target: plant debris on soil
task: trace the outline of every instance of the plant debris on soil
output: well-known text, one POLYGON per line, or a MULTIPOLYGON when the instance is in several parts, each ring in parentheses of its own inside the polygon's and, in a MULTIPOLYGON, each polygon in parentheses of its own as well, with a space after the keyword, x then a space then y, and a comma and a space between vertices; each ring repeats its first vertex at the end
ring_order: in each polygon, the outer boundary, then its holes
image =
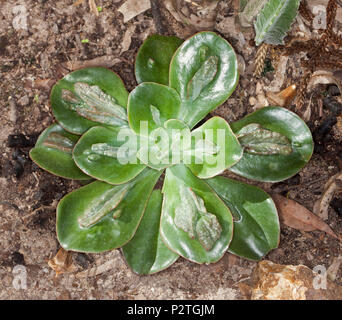
MULTIPOLYGON (((184 38, 194 33, 194 26, 184 25, 168 10, 168 1, 151 1, 151 7, 143 0, 144 8, 135 12, 125 4, 125 0, 80 1, 62 0, 55 2, 40 0, 9 0, 0 2, 0 95, 1 113, 0 150, 2 156, 0 162, 0 299, 246 299, 239 286, 240 281, 250 277, 258 263, 245 260, 228 253, 217 263, 209 265, 199 265, 180 259, 168 269, 155 275, 139 276, 133 273, 125 263, 119 250, 97 254, 72 253, 61 262, 58 257, 60 246, 56 237, 55 225, 56 221, 55 211, 58 201, 67 193, 81 186, 81 182, 68 180, 54 176, 42 170, 29 159, 28 154, 40 133, 54 121, 49 102, 49 92, 54 83, 69 72, 83 67, 104 66, 116 72, 123 80, 129 91, 137 85, 134 75, 134 63, 138 48, 149 35, 157 33, 184 38), (26 281, 20 289, 14 285, 15 269, 17 265, 24 265, 26 281), (60 274, 56 278, 54 268, 60 274)), ((308 89, 307 85, 316 70, 326 70, 337 72, 342 68, 342 7, 332 0, 312 1, 327 7, 327 29, 314 29, 314 15, 310 1, 302 1, 298 17, 283 46, 268 48, 266 65, 262 65, 259 78, 253 77, 256 52, 253 30, 242 29, 237 22, 238 7, 235 0, 221 0, 218 5, 213 30, 229 41, 240 58, 241 72, 239 84, 230 98, 211 114, 224 117, 230 123, 263 106, 268 105, 267 92, 280 92, 294 84, 297 88, 295 99, 286 107, 302 116, 313 133, 315 144, 314 154, 306 167, 295 176, 285 181, 273 184, 250 182, 261 187, 267 192, 280 195, 315 213, 314 204, 324 205, 324 222, 338 237, 342 235, 341 190, 336 187, 324 203, 322 199, 329 185, 328 181, 342 171, 342 94, 336 84, 319 83, 308 89)), ((281 222, 280 246, 264 258, 278 264, 304 265, 312 269, 319 265, 335 268, 334 283, 342 286, 342 270, 336 262, 341 253, 340 241, 320 230, 308 231, 298 230, 281 222)), ((228 172, 226 176, 242 181, 247 180, 228 172)))

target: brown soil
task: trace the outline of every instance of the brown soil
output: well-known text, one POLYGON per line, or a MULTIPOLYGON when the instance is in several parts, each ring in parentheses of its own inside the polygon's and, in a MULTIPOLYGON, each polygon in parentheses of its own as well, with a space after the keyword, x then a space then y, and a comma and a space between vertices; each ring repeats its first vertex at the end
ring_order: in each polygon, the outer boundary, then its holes
MULTIPOLYGON (((87 1, 78 6, 73 6, 74 0, 51 1, 41 0, 9 1, 0 2, 0 102, 2 110, 0 117, 1 128, 0 135, 1 166, 0 191, 0 299, 243 299, 237 283, 250 275, 256 263, 241 259, 227 253, 218 263, 211 265, 199 265, 180 259, 167 270, 151 276, 138 276, 127 267, 119 250, 101 254, 89 254, 73 253, 73 260, 79 271, 112 265, 99 275, 79 278, 71 274, 64 274, 55 279, 55 273, 47 264, 47 260, 53 257, 59 248, 55 230, 55 208, 57 201, 70 191, 79 187, 81 183, 56 177, 38 168, 28 157, 28 153, 40 132, 54 121, 48 98, 51 84, 69 72, 70 66, 76 61, 85 61, 104 56, 111 56, 115 58, 111 69, 121 76, 128 90, 132 90, 136 84, 134 76, 134 59, 139 47, 148 35, 158 32, 168 35, 177 35, 182 38, 194 31, 186 29, 164 10, 157 12, 149 10, 126 23, 117 8, 125 1, 101 0, 102 10, 97 18, 89 9, 87 1), (25 265, 27 272, 27 288, 18 290, 13 285, 14 274, 12 269, 17 265, 25 265), (27 10, 27 30, 13 28, 13 21, 18 14, 13 9, 22 4, 27 10), (36 79, 51 80, 37 84, 36 79), (82 43, 82 39, 88 39, 90 43, 82 43)), ((341 159, 341 142, 332 134, 327 137, 317 137, 320 143, 308 165, 296 176, 286 181, 275 184, 252 183, 261 186, 267 191, 286 195, 310 209, 322 193, 325 182, 340 170, 337 159, 341 159)), ((304 264, 311 268, 323 264, 327 269, 340 254, 339 242, 319 231, 304 233, 282 225, 279 248, 271 252, 266 258, 280 264, 304 264)), ((275 76, 272 71, 259 81, 251 77, 255 48, 248 43, 242 48, 234 35, 230 33, 229 19, 232 15, 229 1, 222 1, 215 29, 228 40, 245 60, 246 68, 237 88, 229 100, 212 113, 233 121, 255 110, 250 104, 250 97, 256 97, 256 83, 260 82, 264 86, 269 85, 275 76)), ((319 117, 316 111, 328 89, 324 86, 315 88, 313 94, 313 113, 308 125, 314 131, 330 113, 324 109, 323 117, 319 117)), ((303 75, 298 71, 297 56, 289 59, 283 88, 300 80, 303 75)), ((327 223, 337 234, 342 234, 342 217, 330 206, 327 223)), ((336 284, 342 284, 342 270, 337 273, 336 284)), ((296 111, 294 104, 290 109, 296 111)))

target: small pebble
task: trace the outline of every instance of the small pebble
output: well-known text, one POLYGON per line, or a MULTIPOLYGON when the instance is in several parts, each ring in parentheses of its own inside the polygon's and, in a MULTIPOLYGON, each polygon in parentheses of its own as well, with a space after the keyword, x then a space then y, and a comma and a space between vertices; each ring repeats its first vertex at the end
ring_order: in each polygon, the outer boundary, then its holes
POLYGON ((18 104, 20 104, 22 106, 27 106, 29 103, 29 97, 26 95, 22 97, 18 100, 18 104))

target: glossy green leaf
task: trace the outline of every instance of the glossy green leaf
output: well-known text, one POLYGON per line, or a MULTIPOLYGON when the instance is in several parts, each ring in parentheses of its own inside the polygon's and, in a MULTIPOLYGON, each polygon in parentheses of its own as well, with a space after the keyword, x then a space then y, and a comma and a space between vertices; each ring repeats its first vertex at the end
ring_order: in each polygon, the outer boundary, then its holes
POLYGON ((184 40, 172 36, 152 35, 147 38, 139 49, 136 59, 135 66, 135 73, 138 84, 145 82, 153 82, 166 85, 169 85, 169 68, 170 62, 174 53, 184 40))
POLYGON ((72 150, 79 137, 79 136, 71 134, 63 129, 59 124, 53 124, 41 133, 34 148, 30 150, 30 156, 33 161, 42 168, 51 173, 64 178, 79 180, 89 180, 91 178, 80 170, 76 165, 72 157, 72 150))
POLYGON ((255 260, 259 260, 267 254, 271 250, 278 246, 280 231, 277 211, 272 199, 266 192, 257 187, 222 177, 216 177, 206 181, 214 190, 231 210, 234 218, 234 233, 232 241, 229 247, 229 252, 248 259, 255 260))
POLYGON ((205 141, 209 141, 213 143, 217 146, 217 152, 212 154, 208 153, 201 157, 192 157, 192 163, 188 165, 188 166, 195 175, 203 179, 212 177, 217 175, 236 163, 242 158, 243 150, 239 142, 228 124, 223 118, 217 117, 213 117, 206 122, 200 127, 196 129, 191 133, 193 139, 199 141, 202 139, 205 141))
POLYGON ((313 151, 313 142, 311 132, 303 120, 294 113, 284 108, 278 107, 265 107, 230 125, 236 135, 244 127, 250 124, 260 124, 262 128, 278 133, 285 137, 291 142, 292 152, 288 154, 272 154, 262 155, 245 152, 241 160, 235 165, 228 170, 247 178, 260 181, 275 182, 286 179, 296 174, 309 160, 313 151))
POLYGON ((238 80, 237 61, 235 53, 233 49, 228 42, 213 32, 200 32, 185 41, 177 50, 171 62, 170 69, 170 86, 177 90, 181 98, 182 103, 178 118, 182 120, 192 128, 211 111, 221 104, 231 95, 237 84, 238 80))
POLYGON ((128 94, 121 79, 114 73, 106 68, 98 67, 77 70, 67 75, 56 84, 52 89, 50 98, 53 112, 60 125, 66 130, 75 134, 82 134, 90 128, 100 124, 104 126, 123 126, 126 122, 125 117, 128 94))
POLYGON ((137 158, 136 155, 138 148, 138 141, 137 137, 132 130, 128 128, 114 129, 109 129, 102 127, 93 127, 86 132, 80 139, 76 145, 73 153, 75 162, 79 168, 90 176, 111 184, 121 184, 129 181, 138 175, 145 167, 137 158))
POLYGON ((162 202, 162 195, 160 190, 154 190, 149 200, 146 210, 139 226, 134 236, 122 249, 125 258, 128 264, 133 270, 135 272, 139 274, 149 274, 157 272, 167 268, 177 260, 179 256, 175 253, 166 247, 162 240, 159 232, 162 202))
POLYGON ((135 133, 143 136, 147 136, 154 130, 160 127, 163 127, 165 121, 176 118, 178 114, 180 106, 180 100, 179 96, 175 90, 167 86, 155 83, 142 83, 133 90, 129 95, 128 108, 128 117, 130 126, 135 133))
POLYGON ((209 263, 218 261, 227 250, 232 237, 233 227, 233 220, 229 209, 209 186, 205 182, 194 176, 188 168, 183 165, 174 166, 167 169, 162 192, 164 196, 163 201, 161 224, 161 235, 165 243, 169 248, 185 258, 198 263, 209 263), (219 236, 218 240, 215 239, 219 236))
POLYGON ((64 249, 69 250, 85 252, 100 252, 120 247, 127 243, 133 236, 139 224, 144 212, 151 193, 161 173, 147 168, 133 180, 128 183, 114 186, 103 182, 97 181, 90 184, 68 194, 59 203, 57 209, 57 235, 60 243, 64 249))
POLYGON ((255 42, 257 46, 264 42, 270 44, 274 45, 278 45, 283 44, 283 40, 289 30, 291 26, 294 21, 298 11, 300 0, 268 0, 260 12, 254 24, 256 36, 255 37, 255 42))

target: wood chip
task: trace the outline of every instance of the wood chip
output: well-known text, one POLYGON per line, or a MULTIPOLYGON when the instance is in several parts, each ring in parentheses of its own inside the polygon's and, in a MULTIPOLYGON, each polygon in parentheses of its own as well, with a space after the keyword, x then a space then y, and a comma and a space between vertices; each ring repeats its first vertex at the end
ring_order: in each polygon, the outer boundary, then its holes
POLYGON ((49 92, 54 84, 55 84, 56 80, 52 79, 37 79, 33 81, 29 79, 27 79, 24 85, 25 89, 38 89, 44 91, 49 92))
POLYGON ((77 267, 73 264, 71 251, 67 251, 62 248, 60 248, 57 253, 55 257, 49 260, 48 259, 48 264, 56 273, 56 277, 60 274, 73 272, 77 270, 77 267))
POLYGON ((328 219, 328 213, 329 205, 334 196, 335 192, 342 191, 342 173, 338 173, 329 179, 325 185, 324 190, 320 198, 315 203, 313 208, 313 212, 318 215, 321 219, 326 220, 328 219))
POLYGON ((122 61, 120 59, 112 55, 106 55, 104 56, 98 57, 90 60, 80 61, 70 61, 65 63, 65 67, 70 70, 72 71, 84 68, 93 67, 104 67, 109 68, 122 61))
POLYGON ((118 11, 122 13, 124 17, 124 23, 128 22, 129 20, 151 8, 151 5, 150 0, 127 0, 123 5, 122 4, 118 10, 118 11))
POLYGON ((90 0, 88 1, 90 10, 96 15, 97 18, 99 15, 99 14, 96 3, 95 4, 95 0, 90 0))
POLYGON ((279 62, 277 66, 274 78, 270 85, 264 87, 265 92, 266 91, 279 92, 285 81, 285 78, 287 70, 287 65, 289 58, 288 56, 284 55, 279 58, 279 62))
POLYGON ((110 260, 98 266, 96 266, 90 269, 77 273, 76 276, 78 278, 85 278, 95 276, 103 273, 113 269, 113 262, 114 261, 110 260))
POLYGON ((342 77, 339 73, 338 71, 333 72, 325 70, 318 70, 313 73, 308 82, 307 89, 307 91, 311 91, 315 85, 320 84, 335 84, 338 88, 342 95, 342 77))
POLYGON ((327 234, 336 239, 341 240, 341 238, 335 234, 333 230, 324 222, 318 217, 306 208, 295 201, 284 197, 280 195, 272 195, 272 197, 278 210, 279 218, 282 223, 292 228, 302 231, 311 231, 318 230, 326 232, 327 234))
POLYGON ((78 0, 72 4, 75 6, 77 6, 83 3, 85 1, 83 0, 78 0))
POLYGON ((129 26, 124 35, 121 45, 121 53, 122 53, 128 50, 130 46, 132 37, 133 33, 134 35, 135 29, 135 25, 130 25, 132 26, 129 26))
POLYGON ((342 256, 340 255, 337 257, 335 257, 332 263, 328 268, 327 270, 327 274, 328 278, 332 281, 335 281, 338 274, 339 269, 342 262, 342 256))

